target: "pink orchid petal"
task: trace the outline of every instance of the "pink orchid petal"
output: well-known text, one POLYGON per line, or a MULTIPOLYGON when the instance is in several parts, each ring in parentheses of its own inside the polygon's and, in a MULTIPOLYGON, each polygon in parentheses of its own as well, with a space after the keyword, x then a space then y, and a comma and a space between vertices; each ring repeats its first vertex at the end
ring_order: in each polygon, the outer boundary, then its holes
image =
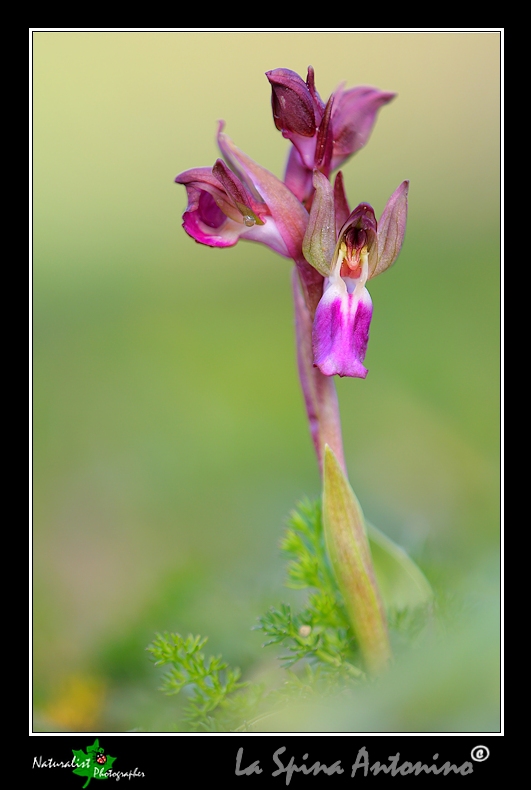
POLYGON ((336 176, 334 184, 334 203, 335 213, 336 235, 339 236, 340 231, 350 215, 350 210, 344 186, 343 176, 341 171, 339 171, 336 176))
POLYGON ((378 240, 378 254, 376 264, 370 259, 369 274, 370 279, 385 271, 396 261, 402 246, 405 234, 408 208, 408 197, 409 181, 402 182, 388 200, 378 224, 377 236, 378 240))
POLYGON ((317 308, 313 325, 312 337, 314 358, 314 363, 325 376, 335 375, 365 378, 368 372, 362 363, 365 357, 369 336, 369 329, 372 316, 372 301, 368 292, 364 287, 354 289, 354 293, 349 293, 342 279, 338 277, 330 281, 317 308))
POLYGON ((312 182, 313 176, 312 170, 307 168, 303 163, 296 147, 291 145, 286 168, 284 182, 293 194, 304 204, 313 193, 313 186, 312 182))
POLYGON ((218 160, 213 168, 194 168, 179 174, 174 180, 187 188, 188 205, 183 216, 183 226, 186 232, 199 243, 217 247, 233 246, 241 238, 262 243, 285 257, 302 259, 302 240, 308 217, 306 210, 284 184, 251 160, 231 143, 225 135, 221 135, 220 147, 232 167, 232 172, 222 160, 218 160), (273 213, 267 203, 269 198, 275 204, 273 213), (290 224, 292 216, 296 222, 290 224))
POLYGON ((360 86, 345 91, 340 88, 335 94, 335 101, 332 116, 332 123, 334 144, 331 167, 332 171, 340 166, 345 160, 364 146, 368 140, 374 126, 379 109, 393 99, 397 95, 394 93, 381 91, 375 88, 364 86, 360 86))
POLYGON ((219 128, 218 139, 219 147, 229 163, 235 162, 235 169, 244 175, 244 180, 251 183, 268 207, 273 221, 277 228, 285 244, 289 256, 296 260, 302 258, 302 244, 308 221, 308 212, 287 186, 269 171, 259 165, 238 148, 219 128))

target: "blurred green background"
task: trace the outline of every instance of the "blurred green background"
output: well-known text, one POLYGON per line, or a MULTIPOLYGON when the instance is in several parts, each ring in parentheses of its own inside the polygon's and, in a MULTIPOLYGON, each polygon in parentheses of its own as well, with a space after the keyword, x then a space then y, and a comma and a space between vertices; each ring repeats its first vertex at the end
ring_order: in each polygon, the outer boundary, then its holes
POLYGON ((209 647, 241 667, 248 677, 275 676, 276 656, 250 628, 266 606, 287 599, 278 547, 287 513, 301 496, 319 496, 319 481, 296 375, 289 262, 257 244, 243 242, 230 249, 211 249, 194 243, 180 227, 187 196, 173 176, 190 167, 212 165, 218 155, 214 138, 219 118, 239 148, 281 177, 289 145, 273 126, 266 70, 284 66, 302 74, 313 64, 318 91, 325 100, 341 81, 396 91, 399 97, 381 111, 369 144, 343 167, 350 204, 370 201, 379 217, 388 197, 403 179, 410 179, 410 212, 404 248, 394 268, 370 284, 374 313, 367 357, 368 379, 338 381, 349 475, 368 518, 409 550, 445 599, 457 600, 465 618, 442 673, 429 669, 441 651, 428 652, 423 674, 400 666, 388 682, 401 693, 381 690, 382 705, 322 725, 348 730, 495 730, 497 693, 497 579, 499 535, 499 311, 500 36, 496 33, 122 32, 37 32, 33 33, 34 227, 34 675, 36 731, 168 730, 175 726, 177 703, 156 691, 159 681, 144 649, 158 629, 209 635, 209 647), (438 687, 425 693, 426 676, 438 687))

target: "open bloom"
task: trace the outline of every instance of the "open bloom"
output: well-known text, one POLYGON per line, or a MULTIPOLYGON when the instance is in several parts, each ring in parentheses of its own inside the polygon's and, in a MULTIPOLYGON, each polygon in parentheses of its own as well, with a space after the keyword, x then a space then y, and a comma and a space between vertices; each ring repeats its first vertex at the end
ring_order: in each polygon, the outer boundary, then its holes
POLYGON ((336 179, 334 191, 327 178, 317 171, 314 175, 315 196, 303 247, 306 259, 325 276, 323 295, 317 307, 313 323, 312 340, 314 363, 325 376, 337 375, 365 378, 368 372, 363 363, 367 348, 372 311, 372 300, 365 286, 367 281, 389 268, 396 259, 402 246, 406 226, 408 182, 404 181, 391 196, 378 223, 371 205, 364 203, 358 205, 336 231, 339 222, 344 215, 347 206, 340 178, 336 179))
POLYGON ((222 131, 223 127, 221 122, 218 131, 218 144, 228 164, 222 159, 218 159, 212 168, 204 167, 190 169, 178 175, 174 180, 187 188, 188 205, 183 215, 183 226, 186 232, 199 243, 215 247, 234 246, 240 238, 261 242, 285 257, 295 258, 301 255, 301 246, 309 214, 285 184, 240 151, 222 131))
POLYGON ((316 168, 327 177, 366 144, 372 131, 379 109, 393 99, 396 94, 367 86, 361 86, 346 90, 341 85, 324 104, 315 87, 314 70, 309 66, 306 82, 294 71, 283 68, 275 69, 266 73, 272 88, 272 106, 275 125, 293 145, 289 155, 285 178, 285 182, 299 199, 306 204, 313 194, 312 180, 313 172, 316 168))

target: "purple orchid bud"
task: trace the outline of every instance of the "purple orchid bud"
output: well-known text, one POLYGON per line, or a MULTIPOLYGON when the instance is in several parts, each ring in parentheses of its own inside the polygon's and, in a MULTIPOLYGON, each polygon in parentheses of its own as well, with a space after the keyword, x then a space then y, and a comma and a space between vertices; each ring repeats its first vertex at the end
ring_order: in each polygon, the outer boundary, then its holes
POLYGON ((307 83, 295 72, 289 69, 279 68, 265 73, 272 87, 272 106, 275 125, 283 135, 293 143, 297 150, 305 167, 313 172, 318 127, 324 111, 324 106, 315 88, 313 68, 309 67, 307 83))
MULTIPOLYGON (((316 131, 316 125, 314 101, 313 95, 308 86, 298 74, 290 69, 279 68, 265 73, 272 87, 272 107, 274 121, 277 129, 282 132, 287 132, 312 138, 316 131)), ((315 90, 312 77, 312 85, 315 90)))
POLYGON ((361 86, 346 90, 341 86, 332 94, 325 106, 316 90, 313 69, 309 67, 306 83, 295 71, 282 68, 265 73, 272 87, 272 103, 275 125, 293 144, 298 156, 291 152, 288 161, 285 177, 285 182, 303 205, 310 207, 312 195, 311 173, 318 168, 326 177, 366 144, 372 131, 379 109, 395 97, 396 93, 381 91, 373 87, 361 86))

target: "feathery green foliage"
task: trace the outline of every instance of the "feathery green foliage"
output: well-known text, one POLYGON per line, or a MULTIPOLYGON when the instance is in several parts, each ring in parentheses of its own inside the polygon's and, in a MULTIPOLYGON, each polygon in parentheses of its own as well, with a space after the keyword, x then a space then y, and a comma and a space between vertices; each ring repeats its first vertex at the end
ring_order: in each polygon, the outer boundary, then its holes
POLYGON ((190 635, 185 639, 178 634, 157 635, 153 643, 147 648, 155 660, 155 666, 171 664, 172 668, 164 675, 161 690, 168 695, 178 694, 184 687, 189 687, 191 691, 185 711, 184 721, 191 731, 216 731, 221 712, 231 706, 227 706, 227 698, 249 684, 239 681, 241 674, 239 669, 230 669, 220 656, 207 659, 201 649, 208 639, 190 635))
MULTIPOLYGON (((240 669, 231 669, 220 656, 206 658, 202 650, 208 639, 190 635, 186 639, 178 634, 159 635, 148 648, 157 666, 172 665, 163 679, 161 690, 170 696, 183 691, 188 694, 182 724, 188 731, 254 731, 263 719, 293 700, 339 692, 346 693, 365 680, 358 646, 352 632, 348 616, 326 552, 322 521, 321 503, 303 500, 290 515, 280 549, 288 559, 286 587, 309 590, 306 602, 297 612, 287 602, 271 608, 259 620, 254 629, 262 632, 267 639, 263 647, 276 645, 281 648, 279 657, 286 672, 285 680, 279 689, 265 693, 263 685, 241 681, 240 669)), ((425 621, 424 611, 404 609, 392 613, 392 622, 407 641, 409 631, 417 633, 425 621)))
MULTIPOLYGON (((306 607, 294 614, 289 604, 281 604, 277 610, 273 608, 260 618, 257 626, 268 638, 266 645, 281 645, 285 654, 280 657, 286 669, 305 659, 305 667, 297 674, 290 670, 283 688, 266 696, 268 703, 273 708, 293 697, 299 697, 359 678, 364 674, 356 667, 357 655, 345 610, 326 555, 322 525, 320 503, 305 501, 291 514, 281 548, 290 559, 287 570, 287 586, 298 589, 311 589, 306 607)), ((230 669, 220 656, 206 658, 202 650, 208 639, 190 635, 186 639, 179 635, 166 633, 158 636, 148 648, 157 666, 171 665, 170 670, 164 675, 161 690, 171 696, 187 688, 189 695, 184 711, 183 725, 191 731, 225 731, 229 729, 247 729, 251 720, 257 717, 265 699, 262 686, 240 681, 240 669, 230 669)))
POLYGON ((359 660, 358 652, 339 590, 331 569, 326 552, 322 523, 320 501, 312 503, 306 500, 290 515, 286 533, 280 548, 289 558, 286 586, 293 588, 310 590, 306 607, 299 612, 293 613, 289 605, 283 604, 277 609, 273 608, 260 618, 258 628, 269 638, 265 645, 280 644, 288 653, 282 656, 283 666, 289 667, 306 658, 315 669, 318 664, 323 674, 328 675, 332 683, 339 676, 344 679, 361 677, 363 673, 356 665, 359 660))

